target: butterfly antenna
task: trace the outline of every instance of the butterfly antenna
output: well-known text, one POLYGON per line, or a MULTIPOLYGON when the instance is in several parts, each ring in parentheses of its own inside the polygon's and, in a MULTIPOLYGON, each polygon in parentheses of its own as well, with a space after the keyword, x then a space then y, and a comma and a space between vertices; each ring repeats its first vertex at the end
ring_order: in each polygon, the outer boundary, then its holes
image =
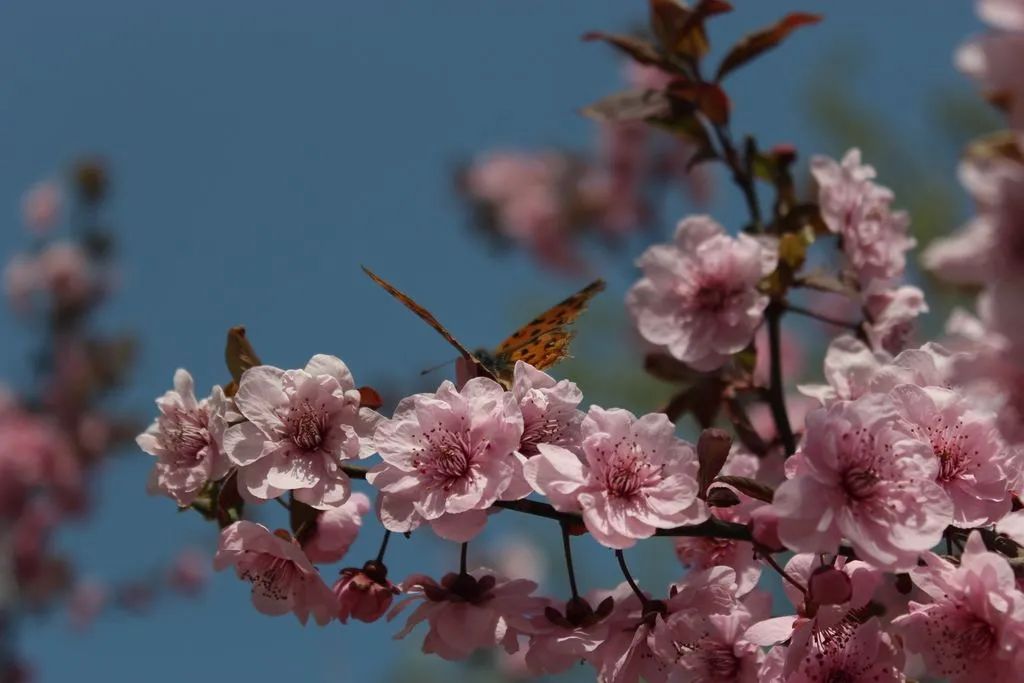
POLYGON ((456 361, 458 359, 452 359, 426 369, 422 370, 419 374, 421 376, 429 374, 438 370, 456 361))

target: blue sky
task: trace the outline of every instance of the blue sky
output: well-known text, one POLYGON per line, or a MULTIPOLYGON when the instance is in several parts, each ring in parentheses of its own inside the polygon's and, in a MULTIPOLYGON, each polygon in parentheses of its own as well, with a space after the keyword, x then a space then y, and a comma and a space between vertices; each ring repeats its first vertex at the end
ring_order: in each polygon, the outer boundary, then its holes
MULTIPOLYGON (((471 236, 451 188, 450 170, 469 153, 498 146, 591 145, 593 127, 574 112, 617 86, 618 64, 607 48, 577 39, 586 29, 624 29, 644 20, 644 2, 620 0, 331 2, 94 0, 36 0, 0 4, 0 221, 0 254, 9 254, 26 240, 17 227, 21 192, 81 152, 97 152, 110 159, 117 189, 109 213, 122 241, 124 287, 104 315, 105 326, 137 330, 144 346, 136 380, 121 404, 146 417, 177 366, 189 367, 201 388, 223 380, 221 347, 226 327, 245 322, 265 361, 294 368, 317 352, 336 353, 365 381, 408 374, 450 355, 441 339, 390 302, 357 268, 364 262, 414 292, 471 345, 497 338, 514 323, 509 314, 522 299, 558 299, 577 285, 539 272, 524 256, 494 258, 471 236)), ((835 79, 847 79, 861 104, 888 117, 908 147, 930 155, 931 104, 937 90, 970 91, 950 66, 953 47, 978 27, 968 2, 736 1, 738 12, 717 22, 713 35, 720 45, 795 8, 822 11, 827 20, 729 81, 736 108, 736 131, 754 131, 765 144, 791 140, 804 152, 843 152, 818 133, 803 104, 810 77, 844 45, 861 67, 855 76, 836 61, 835 79)), ((154 619, 111 617, 83 636, 68 632, 61 616, 29 623, 21 639, 45 681, 84 679, 176 681, 191 673, 276 681, 291 673, 309 681, 379 680, 403 650, 389 641, 393 626, 301 628, 292 620, 260 617, 250 607, 244 585, 221 575, 203 601, 164 603, 154 619)), ((87 574, 121 578, 169 558, 185 543, 212 541, 212 530, 143 491, 148 458, 126 451, 97 482, 105 501, 91 521, 62 538, 87 574)), ((391 564, 396 575, 426 568, 437 571, 454 561, 454 549, 424 539, 399 542, 391 564)), ((4 374, 23 377, 26 337, 6 313, 0 319, 5 343, 4 374)), ((713 211, 724 222, 740 220, 742 204, 723 184, 713 211)), ((610 556, 581 548, 594 581, 612 578, 610 556)), ((615 309, 628 283, 622 268, 612 271, 605 305, 615 309)), ((380 537, 373 526, 352 552, 353 562, 372 552, 380 537)), ((554 531, 532 520, 522 531, 543 539, 554 531)), ((651 550, 650 562, 674 563, 668 546, 651 550)), ((953 185, 953 158, 939 155, 935 160, 953 185)), ((550 587, 565 589, 556 571, 550 587)))

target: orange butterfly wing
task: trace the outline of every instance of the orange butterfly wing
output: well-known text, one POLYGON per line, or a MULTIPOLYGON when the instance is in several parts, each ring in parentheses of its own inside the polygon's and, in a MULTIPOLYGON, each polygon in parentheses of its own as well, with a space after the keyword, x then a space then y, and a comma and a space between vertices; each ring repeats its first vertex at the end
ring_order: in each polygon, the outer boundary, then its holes
POLYGON ((585 309, 590 299, 605 288, 605 282, 599 279, 542 313, 522 327, 501 343, 494 354, 499 366, 512 367, 517 360, 522 360, 541 370, 550 367, 567 356, 573 334, 564 328, 573 323, 585 309))
POLYGON ((417 315, 440 334, 467 359, 475 362, 479 362, 471 352, 465 347, 428 311, 417 303, 410 297, 374 273, 368 267, 362 266, 362 268, 367 275, 396 299, 417 315))

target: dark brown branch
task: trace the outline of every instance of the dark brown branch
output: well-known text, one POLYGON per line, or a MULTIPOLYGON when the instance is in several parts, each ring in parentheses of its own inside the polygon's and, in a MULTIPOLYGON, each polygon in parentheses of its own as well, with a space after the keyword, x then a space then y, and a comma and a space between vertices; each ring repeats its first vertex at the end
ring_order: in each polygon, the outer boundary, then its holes
MULTIPOLYGON (((752 538, 746 525, 723 521, 712 517, 700 524, 684 526, 668 529, 658 529, 654 535, 666 537, 707 537, 751 542, 752 538)), ((582 526, 582 518, 577 514, 560 512, 547 503, 526 499, 511 501, 497 501, 493 507, 505 509, 558 521, 563 524, 582 526)), ((342 469, 352 479, 365 479, 367 471, 365 467, 354 465, 343 465, 342 469)))
POLYGON ((783 312, 782 304, 772 301, 765 312, 769 335, 770 367, 769 403, 776 427, 787 455, 792 455, 796 449, 796 440, 790 423, 786 405, 782 373, 781 342, 781 330, 780 319, 783 312))

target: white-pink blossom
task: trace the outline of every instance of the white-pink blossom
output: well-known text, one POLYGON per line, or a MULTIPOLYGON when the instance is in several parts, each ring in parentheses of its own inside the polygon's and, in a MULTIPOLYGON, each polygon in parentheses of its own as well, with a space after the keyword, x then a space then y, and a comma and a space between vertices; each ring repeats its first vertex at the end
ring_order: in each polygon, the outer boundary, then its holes
POLYGON ((779 536, 788 548, 801 552, 836 552, 842 539, 847 539, 859 557, 883 569, 902 572, 915 566, 918 556, 935 545, 952 519, 952 502, 936 481, 939 467, 930 446, 915 438, 886 397, 869 395, 852 402, 843 402, 816 411, 807 416, 805 436, 798 453, 786 464, 791 477, 776 490, 773 505, 779 516, 779 536))
POLYGON ((938 463, 937 481, 950 497, 953 505, 953 523, 958 527, 969 528, 991 524, 1006 514, 1010 508, 1010 486, 1018 474, 1010 471, 1013 461, 996 428, 994 415, 986 411, 975 409, 971 402, 952 390, 935 387, 924 388, 913 385, 899 385, 890 394, 900 415, 910 426, 914 436, 930 446, 938 463))
POLYGON ((230 465, 223 447, 224 434, 227 427, 226 414, 228 402, 219 386, 214 387, 210 396, 201 400, 196 400, 193 378, 185 369, 178 369, 174 376, 174 388, 156 400, 159 414, 147 430, 135 439, 141 450, 157 458, 150 480, 150 490, 172 497, 181 507, 190 505, 207 482, 219 480, 227 474, 230 465))
POLYGON ((646 341, 665 348, 675 358, 698 370, 707 371, 721 366, 733 355, 749 345, 768 305, 769 298, 757 289, 760 281, 776 269, 778 255, 775 245, 744 234, 734 238, 726 234, 724 228, 708 216, 692 216, 679 223, 673 243, 651 246, 637 261, 644 275, 627 293, 627 305, 641 335, 646 341))
POLYGON ((341 560, 357 537, 362 524, 362 517, 370 510, 371 504, 368 497, 361 493, 353 493, 346 502, 339 506, 319 513, 316 519, 316 530, 303 542, 303 549, 311 562, 329 564, 341 560))
POLYGON ((883 285, 877 285, 877 281, 863 293, 863 304, 868 320, 865 324, 865 330, 872 347, 896 354, 904 350, 908 345, 913 335, 915 319, 929 310, 923 292, 917 287, 908 285, 893 288, 883 285))
POLYGON ((890 206, 894 198, 890 190, 875 183, 875 168, 862 163, 859 149, 850 149, 839 163, 825 156, 814 156, 811 161, 811 170, 819 189, 818 199, 823 218, 830 231, 838 235, 850 266, 860 282, 865 285, 872 280, 887 280, 901 276, 905 268, 906 252, 916 244, 915 240, 908 235, 909 218, 905 212, 892 210, 890 206))
POLYGON ((462 660, 478 649, 500 646, 510 654, 518 651, 520 635, 530 632, 530 621, 544 605, 544 600, 530 595, 537 588, 535 583, 519 579, 506 579, 481 568, 464 574, 450 573, 444 576, 439 583, 424 575, 412 575, 402 583, 402 591, 408 596, 396 605, 387 616, 390 621, 414 601, 419 603, 395 638, 405 638, 420 622, 427 621, 429 626, 422 648, 424 653, 438 655, 447 660, 462 660))
POLYGON ((1004 557, 986 550, 979 532, 971 532, 958 567, 932 553, 925 555, 925 566, 912 569, 911 575, 915 583, 931 598, 930 602, 910 602, 910 613, 894 619, 908 650, 922 655, 929 673, 955 683, 982 680, 997 683, 1016 681, 1024 664, 1024 597, 1017 588, 1013 571, 1004 557))
POLYGON ((228 457, 239 469, 239 490, 257 501, 276 498, 286 491, 293 491, 296 499, 318 509, 328 509, 343 504, 350 494, 350 480, 341 467, 345 461, 366 457, 373 453, 372 433, 381 416, 360 405, 360 395, 348 367, 335 356, 315 355, 302 370, 286 370, 264 365, 249 369, 242 376, 235 399, 238 410, 247 421, 229 428, 225 433, 224 444, 228 457))
POLYGON ((555 380, 547 374, 522 361, 517 361, 514 370, 512 392, 520 408, 523 419, 523 432, 518 449, 519 453, 527 457, 535 456, 541 443, 561 446, 575 451, 579 449, 580 429, 584 414, 577 408, 584 397, 576 384, 568 380, 555 380))
POLYGON ((272 532, 262 525, 247 521, 238 521, 222 530, 219 547, 214 559, 214 567, 219 571, 233 566, 238 577, 252 583, 252 601, 257 610, 264 614, 275 616, 293 612, 304 625, 311 614, 319 625, 327 624, 334 616, 337 610, 335 597, 295 540, 285 531, 272 532))
POLYGON ((653 413, 637 418, 626 410, 592 406, 582 424, 582 456, 559 446, 540 444, 540 454, 528 460, 524 468, 526 478, 536 491, 545 495, 556 509, 568 512, 581 512, 586 527, 599 543, 614 548, 628 548, 638 540, 652 536, 657 529, 703 522, 708 516, 708 510, 698 498, 697 461, 693 447, 675 436, 675 427, 663 413, 653 413))
POLYGON ((524 456, 517 453, 523 433, 523 418, 514 396, 490 378, 470 379, 459 391, 450 381, 445 381, 434 394, 423 393, 404 398, 397 406, 393 418, 382 421, 373 440, 383 462, 370 470, 366 479, 382 493, 379 514, 386 528, 399 532, 410 530, 424 520, 430 521, 438 534, 451 540, 466 541, 483 528, 488 510, 497 500, 522 498, 530 492, 521 473, 524 456))

